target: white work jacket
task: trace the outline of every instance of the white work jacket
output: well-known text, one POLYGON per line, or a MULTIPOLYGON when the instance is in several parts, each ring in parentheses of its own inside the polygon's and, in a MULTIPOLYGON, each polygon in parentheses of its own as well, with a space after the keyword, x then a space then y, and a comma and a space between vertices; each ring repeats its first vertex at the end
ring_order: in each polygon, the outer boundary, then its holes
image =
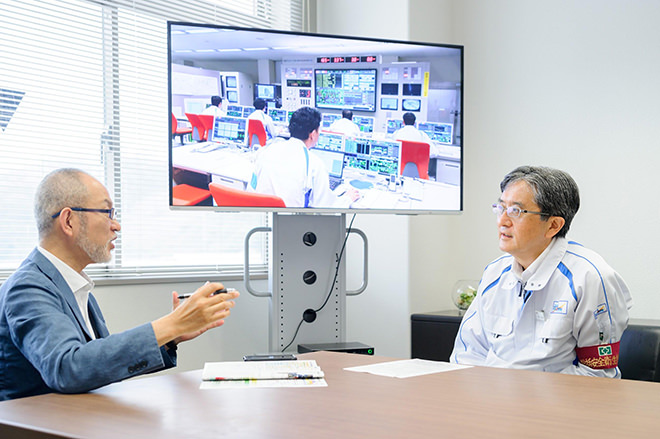
POLYGON ((401 128, 393 133, 393 138, 396 140, 405 140, 410 141, 423 142, 431 144, 433 142, 428 135, 424 132, 411 125, 406 125, 401 128))
POLYGON ((359 126, 352 121, 345 118, 341 118, 333 122, 328 129, 328 131, 345 135, 350 136, 357 136, 361 133, 359 126))
POLYGON ((330 190, 328 172, 320 158, 307 148, 301 140, 292 137, 287 140, 277 140, 258 150, 254 173, 249 187, 253 192, 275 195, 283 199, 286 207, 322 207, 329 208, 334 206, 337 201, 336 195, 330 190))
POLYGON ((537 370, 594 376, 621 377, 618 368, 618 343, 628 323, 628 311, 633 304, 628 288, 622 278, 596 253, 564 238, 556 238, 525 272, 510 254, 499 258, 486 267, 475 298, 462 320, 450 360, 454 363, 537 370))
POLYGON ((247 118, 248 120, 253 119, 261 121, 264 127, 268 140, 275 138, 276 134, 276 130, 274 124, 273 119, 267 114, 262 110, 254 110, 247 118))

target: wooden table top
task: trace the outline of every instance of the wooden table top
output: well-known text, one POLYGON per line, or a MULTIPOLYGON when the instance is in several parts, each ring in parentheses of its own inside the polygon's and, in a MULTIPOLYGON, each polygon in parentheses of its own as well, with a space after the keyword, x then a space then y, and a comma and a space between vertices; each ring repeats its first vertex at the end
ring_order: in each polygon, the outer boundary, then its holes
POLYGON ((111 385, 88 394, 74 395, 51 394, 0 402, 0 437, 133 438, 286 438, 299 437, 322 438, 414 438, 418 437, 485 438, 527 437, 541 438, 583 434, 592 437, 657 437, 660 424, 660 383, 572 376, 550 373, 479 367, 404 379, 391 378, 342 370, 347 367, 394 360, 386 357, 326 352, 299 355, 299 359, 315 359, 325 373, 328 387, 318 388, 265 388, 200 390, 201 370, 131 380, 111 385))

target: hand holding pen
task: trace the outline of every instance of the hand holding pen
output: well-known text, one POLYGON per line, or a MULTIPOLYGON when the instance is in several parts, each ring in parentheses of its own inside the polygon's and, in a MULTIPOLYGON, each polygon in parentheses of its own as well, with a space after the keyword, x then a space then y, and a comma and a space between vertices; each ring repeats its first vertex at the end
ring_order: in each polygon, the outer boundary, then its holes
MULTIPOLYGON (((223 286, 223 288, 216 291, 211 294, 211 296, 212 296, 223 293, 231 293, 237 291, 236 289, 232 288, 224 288, 223 286)), ((194 293, 187 293, 179 295, 176 297, 180 300, 183 300, 188 298, 192 296, 194 293)))
POLYGON ((167 316, 163 318, 164 322, 154 321, 157 339, 167 342, 171 340, 176 344, 195 338, 210 329, 223 325, 226 318, 230 315, 230 311, 235 305, 233 300, 239 296, 239 292, 233 289, 227 289, 220 283, 211 283, 207 282, 193 293, 185 294, 172 293, 173 311, 167 316), (163 335, 161 339, 161 327, 163 335))

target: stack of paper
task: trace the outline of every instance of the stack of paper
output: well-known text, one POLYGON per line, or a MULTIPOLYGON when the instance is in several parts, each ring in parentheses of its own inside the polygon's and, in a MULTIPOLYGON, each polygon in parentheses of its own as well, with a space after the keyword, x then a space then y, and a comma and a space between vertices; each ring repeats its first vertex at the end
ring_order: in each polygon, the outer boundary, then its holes
POLYGON ((314 360, 297 360, 293 361, 217 362, 206 363, 203 370, 202 377, 203 382, 201 388, 256 387, 289 387, 312 386, 327 386, 323 372, 314 360))

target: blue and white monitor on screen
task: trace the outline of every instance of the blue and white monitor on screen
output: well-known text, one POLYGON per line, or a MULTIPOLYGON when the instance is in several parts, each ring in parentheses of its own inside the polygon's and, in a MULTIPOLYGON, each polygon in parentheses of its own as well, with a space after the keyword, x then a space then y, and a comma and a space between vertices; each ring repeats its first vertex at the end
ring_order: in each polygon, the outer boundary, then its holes
POLYGON ((336 151, 344 151, 344 136, 340 134, 323 132, 320 132, 316 147, 318 149, 336 151))
POLYGON ((354 116, 353 121, 360 129, 361 133, 373 133, 374 125, 374 118, 369 116, 354 116))
POLYGON ((287 118, 288 114, 287 115, 287 110, 281 109, 273 108, 268 110, 268 115, 272 118, 275 123, 286 123, 288 122, 287 118))
POLYGON ((453 128, 453 124, 448 123, 432 122, 423 122, 418 124, 418 129, 424 132, 433 140, 440 143, 447 144, 452 144, 453 128))
POLYGON ((243 117, 243 106, 239 105, 228 105, 226 109, 226 115, 232 117, 243 117))
POLYGON ((238 92, 235 90, 228 90, 227 93, 227 100, 230 102, 234 102, 234 103, 238 102, 238 92))
POLYGON ((324 113, 323 115, 322 113, 322 120, 321 127, 326 129, 329 128, 332 123, 337 120, 342 118, 341 114, 324 113))
POLYGON ((255 107, 251 106, 243 106, 243 110, 242 117, 246 118, 255 111, 255 107))
POLYGON ((392 134, 403 126, 403 121, 400 119, 387 119, 386 123, 387 127, 387 134, 392 134))
POLYGON ((340 151, 325 150, 316 148, 311 149, 317 157, 321 158, 331 178, 341 179, 343 175, 344 165, 344 153, 340 151))
POLYGON ((380 100, 380 109, 383 110, 389 110, 394 111, 398 110, 398 106, 399 100, 397 97, 382 97, 380 100))
POLYGON ((210 140, 213 142, 222 142, 220 143, 232 142, 237 146, 242 146, 246 140, 246 126, 247 124, 246 119, 226 116, 227 117, 219 117, 215 118, 210 140))

